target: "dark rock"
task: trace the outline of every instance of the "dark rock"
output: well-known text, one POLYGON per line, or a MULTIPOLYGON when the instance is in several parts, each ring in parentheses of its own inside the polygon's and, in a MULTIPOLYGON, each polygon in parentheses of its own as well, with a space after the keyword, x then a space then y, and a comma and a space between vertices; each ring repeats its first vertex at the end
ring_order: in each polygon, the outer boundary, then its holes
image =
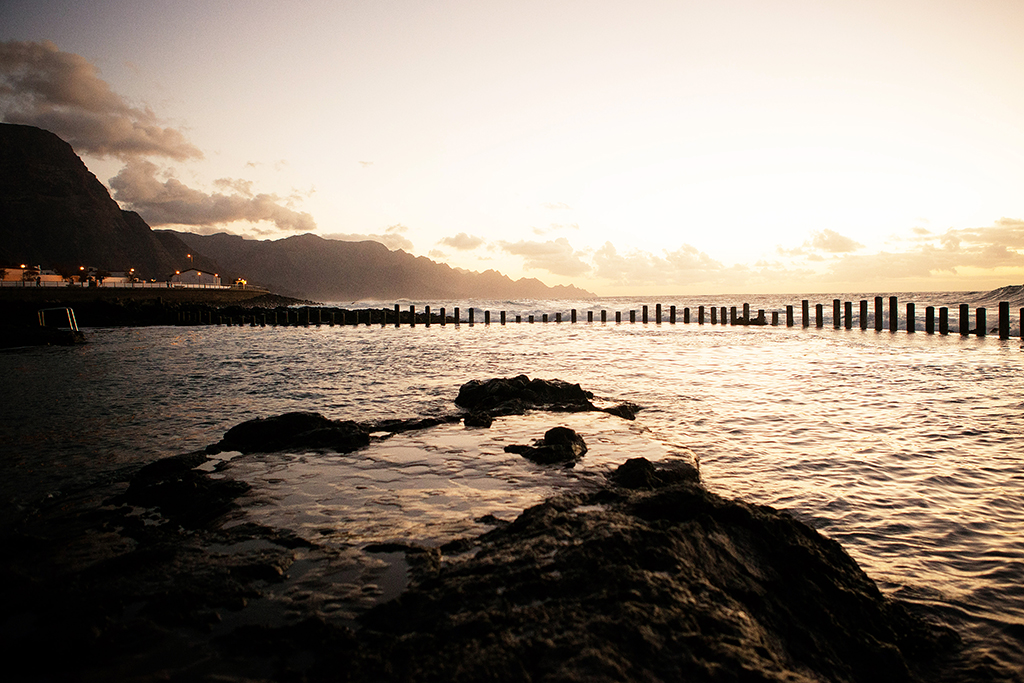
POLYGON ((686 481, 695 482, 699 480, 699 471, 688 462, 675 461, 663 463, 659 468, 643 457, 629 459, 608 476, 611 482, 620 487, 631 489, 655 489, 671 484, 686 481))
POLYGON ((314 412, 293 412, 267 418, 259 418, 236 425, 227 432, 221 442, 207 450, 214 452, 236 450, 245 453, 265 453, 298 450, 332 450, 343 453, 353 451, 369 444, 369 433, 365 427, 351 421, 334 421, 314 412))
POLYGON ((546 432, 544 438, 536 441, 532 446, 522 445, 510 445, 503 448, 507 452, 517 453, 538 464, 564 464, 572 467, 587 451, 587 447, 582 437, 572 429, 565 427, 555 427, 546 432))
POLYGON ((486 411, 494 415, 518 414, 532 408, 543 408, 568 411, 582 411, 597 410, 591 402, 592 394, 583 390, 579 384, 572 384, 556 379, 552 380, 532 379, 524 375, 511 378, 497 378, 484 381, 474 380, 462 385, 455 401, 457 405, 472 411, 486 411))
POLYGON ((371 645, 364 652, 387 653, 385 658, 362 663, 383 668, 364 676, 405 680, 494 681, 532 680, 841 681, 890 681, 957 680, 946 667, 958 648, 954 634, 913 617, 901 603, 886 598, 838 545, 784 513, 718 497, 692 482, 681 482, 648 492, 623 490, 557 498, 527 510, 512 524, 484 535, 474 556, 450 561, 394 601, 376 607, 361 618, 360 641, 371 645))
POLYGON ((630 402, 624 402, 614 406, 604 409, 604 412, 629 420, 635 420, 637 412, 641 409, 640 406, 630 402))
POLYGON ((489 428, 493 423, 493 419, 491 415, 482 411, 478 411, 467 414, 463 420, 466 427, 476 427, 489 428))

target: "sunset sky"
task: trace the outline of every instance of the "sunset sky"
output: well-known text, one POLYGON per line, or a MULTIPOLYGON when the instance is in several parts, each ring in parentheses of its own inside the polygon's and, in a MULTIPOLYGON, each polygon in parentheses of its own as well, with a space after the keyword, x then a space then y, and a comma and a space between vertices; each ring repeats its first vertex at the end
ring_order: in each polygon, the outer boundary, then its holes
POLYGON ((46 127, 70 142, 123 207, 137 210, 152 226, 273 239, 308 232, 339 239, 371 239, 457 267, 580 286, 603 295, 986 289, 1024 282, 1024 7, 1021 0, 620 2, 455 1, 203 2, 2 0, 0 4, 0 120, 46 127))

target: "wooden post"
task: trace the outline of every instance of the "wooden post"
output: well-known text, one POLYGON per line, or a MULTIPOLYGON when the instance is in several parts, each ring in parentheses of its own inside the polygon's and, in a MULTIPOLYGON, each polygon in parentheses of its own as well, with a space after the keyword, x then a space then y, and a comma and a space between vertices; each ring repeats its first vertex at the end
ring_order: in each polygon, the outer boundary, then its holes
POLYGON ((824 321, 823 314, 823 305, 819 303, 820 304, 815 304, 815 308, 816 328, 823 328, 824 321))
MULTIPOLYGON (((810 325, 809 304, 809 300, 805 299, 801 301, 802 311, 802 327, 807 329, 810 325)), ((787 326, 793 326, 789 324, 787 317, 787 326)))
POLYGON ((948 307, 939 307, 939 335, 947 335, 949 330, 948 327, 948 307))
POLYGON ((907 333, 916 333, 916 320, 915 303, 907 303, 906 307, 907 319, 906 330, 907 328, 907 333))
POLYGON ((593 323, 594 317, 593 312, 594 314, 593 310, 588 310, 587 314, 587 320, 588 324, 589 324, 593 323))
POLYGON ((648 322, 648 306, 643 304, 642 309, 642 321, 645 326, 648 322))
POLYGON ((453 312, 453 322, 457 327, 460 323, 460 307, 454 307, 453 312))
POLYGON ((845 321, 845 329, 852 329, 853 318, 852 307, 852 302, 848 301, 844 303, 845 321))
POLYGON ((968 336, 970 331, 969 324, 969 307, 966 303, 959 306, 959 332, 961 336, 968 336))
POLYGON ((839 329, 841 325, 841 318, 840 305, 841 303, 839 299, 833 299, 833 325, 834 329, 839 329))
POLYGON ((409 308, 410 320, 410 326, 415 328, 416 323, 416 319, 415 306, 411 304, 409 308))
POLYGON ((874 314, 875 330, 878 332, 882 331, 883 327, 882 297, 876 296, 874 299, 874 314))
POLYGON ((506 323, 506 313, 503 309, 500 313, 500 323, 503 327, 506 323))
POLYGON ((446 309, 447 308, 444 307, 440 308, 440 324, 443 326, 447 325, 446 324, 446 309))
POLYGON ((698 325, 705 325, 705 306, 701 305, 698 308, 698 325))
POLYGON ((779 312, 777 311, 773 311, 772 314, 772 326, 778 326, 779 322, 779 312))
POLYGON ((896 296, 889 296, 889 331, 894 334, 898 329, 898 305, 896 296))
POLYGON ((733 305, 730 309, 730 325, 737 325, 737 308, 733 305))
POLYGON ((522 317, 521 314, 517 314, 516 317, 516 323, 520 323, 520 325, 522 321, 522 317))
POLYGON ((621 324, 621 311, 616 311, 615 314, 615 320, 616 324, 621 324))
POLYGON ((659 302, 656 306, 655 322, 659 325, 662 323, 662 306, 659 302))
POLYGON ((555 319, 556 323, 561 323, 562 321, 561 312, 556 312, 555 315, 555 319))
POLYGON ((672 305, 669 311, 669 324, 676 324, 676 306, 672 305))
POLYGON ((475 311, 476 310, 472 307, 471 306, 468 310, 468 322, 470 326, 474 325, 475 311))
POLYGON ((636 321, 636 311, 634 310, 630 310, 630 323, 635 325, 636 321))
POLYGON ((528 322, 532 325, 535 321, 534 315, 529 315, 528 318, 528 322))
POLYGON ((710 321, 712 325, 717 325, 717 317, 718 309, 715 307, 711 307, 710 321))
POLYGON ((372 322, 372 314, 373 310, 371 309, 367 309, 366 314, 366 323, 365 323, 367 327, 371 326, 372 322))
POLYGON ((868 316, 868 300, 860 300, 859 310, 860 328, 862 330, 867 330, 868 316))
POLYGON ((490 312, 489 310, 485 310, 484 315, 484 322, 485 326, 489 326, 490 324, 490 312))
POLYGON ((431 323, 431 310, 429 305, 424 307, 425 326, 429 327, 431 323))
POLYGON ((976 323, 976 333, 978 337, 983 337, 987 335, 986 308, 977 308, 975 321, 976 323))
POLYGON ((935 307, 933 306, 926 307, 925 326, 925 330, 927 334, 934 334, 935 330, 935 307))
MULTIPOLYGON (((791 305, 786 305, 786 327, 793 327, 795 322, 794 319, 794 307, 791 305)), ((808 322, 806 314, 804 321, 806 327, 808 322)))
POLYGON ((604 308, 601 311, 601 322, 606 324, 607 320, 607 312, 604 308))
POLYGON ((575 309, 571 309, 570 312, 571 323, 576 325, 577 321, 577 310, 575 309))
POLYGON ((722 325, 726 325, 727 323, 726 312, 726 307, 722 306, 720 310, 720 321, 722 325))
POLYGON ((999 302, 999 322, 998 320, 999 338, 1003 340, 1009 339, 1009 302, 999 302))
POLYGON ((683 312, 683 320, 684 324, 689 324, 691 321, 690 315, 690 311, 689 307, 684 307, 683 312))
POLYGON ((749 303, 743 303, 743 316, 744 324, 749 324, 750 320, 750 307, 749 303))
POLYGON ((401 314, 400 307, 399 303, 394 305, 395 325, 396 328, 400 327, 401 314))

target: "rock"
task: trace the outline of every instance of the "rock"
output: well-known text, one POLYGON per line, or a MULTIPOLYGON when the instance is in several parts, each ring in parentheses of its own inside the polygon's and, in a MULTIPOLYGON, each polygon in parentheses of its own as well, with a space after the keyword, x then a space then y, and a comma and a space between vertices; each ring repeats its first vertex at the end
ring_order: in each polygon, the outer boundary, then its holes
POLYGON ((571 384, 557 379, 551 380, 531 379, 524 374, 513 378, 496 378, 484 381, 473 380, 461 386, 455 404, 472 411, 486 411, 494 415, 519 414, 531 408, 545 408, 551 410, 576 411, 597 410, 590 400, 594 396, 589 392, 584 391, 579 384, 571 384))
POLYGON ((609 480, 615 485, 629 489, 653 489, 684 481, 697 482, 699 478, 699 471, 688 462, 678 461, 663 463, 661 467, 657 467, 645 458, 630 458, 609 475, 609 480))
POLYGON ((538 464, 564 464, 572 467, 587 451, 587 447, 582 437, 572 429, 565 427, 555 427, 546 432, 544 438, 536 441, 532 446, 520 445, 510 445, 505 447, 504 451, 517 453, 538 464))
POLYGON ((267 418, 259 418, 236 425, 227 432, 221 442, 207 449, 212 453, 235 450, 245 453, 263 453, 305 450, 332 450, 343 453, 353 451, 369 444, 369 433, 365 427, 351 421, 335 421, 313 412, 293 412, 267 418))
POLYGON ((408 680, 513 680, 842 681, 846 682, 957 680, 945 667, 958 648, 953 633, 914 618, 901 603, 886 598, 840 546, 785 513, 718 497, 689 480, 648 491, 609 489, 555 498, 523 512, 511 525, 481 535, 479 550, 470 557, 451 559, 396 600, 363 614, 358 635, 366 653, 387 653, 364 676, 408 680))
POLYGON ((466 415, 464 419, 464 423, 466 427, 478 427, 489 428, 493 423, 493 419, 491 415, 482 411, 476 411, 466 415))
POLYGON ((640 406, 630 402, 624 402, 605 409, 602 411, 628 420, 635 420, 637 412, 641 409, 640 406))

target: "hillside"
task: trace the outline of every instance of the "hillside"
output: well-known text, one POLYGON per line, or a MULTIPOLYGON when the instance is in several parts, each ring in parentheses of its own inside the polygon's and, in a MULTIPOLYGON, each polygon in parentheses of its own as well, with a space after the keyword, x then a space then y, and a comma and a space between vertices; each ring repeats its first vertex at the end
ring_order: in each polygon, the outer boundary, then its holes
POLYGON ((400 251, 391 251, 378 242, 340 242, 307 234, 274 241, 253 241, 226 234, 204 236, 167 230, 154 231, 138 213, 122 210, 99 180, 88 169, 69 144, 52 133, 32 126, 0 124, 0 267, 24 263, 54 269, 90 266, 112 271, 134 270, 143 279, 165 280, 173 271, 191 266, 220 273, 225 281, 239 277, 279 293, 300 298, 337 301, 379 298, 459 299, 464 298, 551 298, 593 296, 575 287, 549 287, 534 278, 515 281, 495 271, 466 272, 400 251))
POLYGON ((156 232, 171 235, 217 262, 224 272, 241 274, 250 281, 282 294, 325 301, 401 298, 430 299, 491 298, 552 298, 593 296, 590 292, 571 286, 550 287, 535 279, 524 278, 516 281, 491 269, 482 273, 458 270, 423 257, 416 257, 400 250, 392 251, 374 241, 350 242, 327 240, 313 234, 305 234, 274 241, 245 240, 240 237, 223 233, 207 236, 171 231, 156 232))
MULTIPOLYGON (((48 131, 29 126, 0 124, 0 266, 24 263, 52 268, 86 265, 113 271, 133 269, 144 278, 163 279, 189 262, 186 255, 190 249, 180 240, 160 240, 138 214, 121 210, 102 183, 90 172, 68 143, 48 131)), ((196 266, 208 268, 214 264, 198 260, 196 266)))

